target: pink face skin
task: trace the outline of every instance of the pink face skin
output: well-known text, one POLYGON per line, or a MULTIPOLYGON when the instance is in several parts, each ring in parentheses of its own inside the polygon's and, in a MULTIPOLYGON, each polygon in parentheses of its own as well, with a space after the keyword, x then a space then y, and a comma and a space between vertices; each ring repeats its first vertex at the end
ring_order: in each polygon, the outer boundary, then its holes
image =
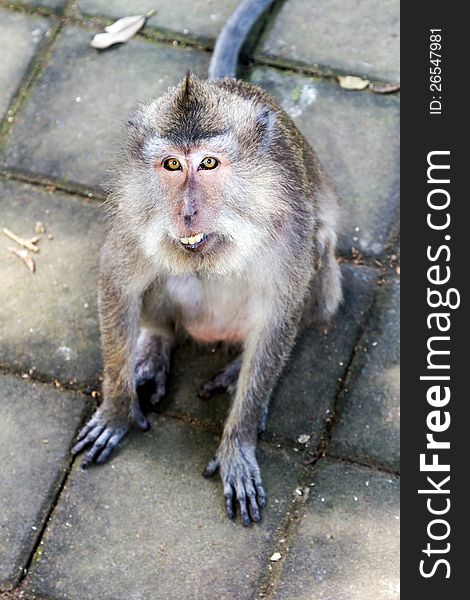
MULTIPOLYGON (((206 241, 200 244, 201 249, 208 242, 211 235, 214 231, 215 224, 220 208, 220 202, 223 197, 223 190, 230 167, 229 159, 226 155, 209 148, 200 147, 186 152, 178 148, 166 150, 165 154, 157 157, 154 163, 154 170, 159 182, 163 188, 165 200, 168 204, 165 208, 170 216, 172 227, 170 234, 179 240, 204 234, 206 241), (201 163, 208 157, 217 160, 215 168, 202 168, 201 163), (176 159, 180 167, 172 171, 165 167, 170 159, 176 159)), ((187 250, 197 251, 199 247, 191 247, 187 244, 182 244, 187 250)))

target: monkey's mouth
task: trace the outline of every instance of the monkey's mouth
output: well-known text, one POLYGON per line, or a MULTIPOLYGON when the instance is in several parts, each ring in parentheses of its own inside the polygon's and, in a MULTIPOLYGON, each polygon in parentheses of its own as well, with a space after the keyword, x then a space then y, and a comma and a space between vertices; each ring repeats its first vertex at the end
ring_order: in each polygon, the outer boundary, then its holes
POLYGON ((199 252, 203 250, 207 243, 209 238, 207 234, 200 233, 193 236, 189 237, 178 238, 183 247, 187 250, 191 252, 199 252))

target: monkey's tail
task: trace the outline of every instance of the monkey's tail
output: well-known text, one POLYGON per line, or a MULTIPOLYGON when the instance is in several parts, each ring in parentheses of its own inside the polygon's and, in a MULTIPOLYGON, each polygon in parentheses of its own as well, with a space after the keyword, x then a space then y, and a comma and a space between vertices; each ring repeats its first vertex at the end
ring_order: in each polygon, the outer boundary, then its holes
POLYGON ((272 5, 275 0, 242 0, 237 8, 225 25, 217 40, 211 60, 209 68, 209 79, 213 80, 226 77, 236 77, 237 68, 240 51, 254 25, 265 11, 272 5))

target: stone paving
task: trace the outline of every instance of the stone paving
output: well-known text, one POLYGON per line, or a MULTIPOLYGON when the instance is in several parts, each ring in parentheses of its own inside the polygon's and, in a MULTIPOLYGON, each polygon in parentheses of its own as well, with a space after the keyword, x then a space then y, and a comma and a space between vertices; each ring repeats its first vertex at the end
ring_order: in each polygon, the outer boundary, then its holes
POLYGON ((268 427, 260 441, 259 456, 269 500, 262 523, 246 528, 225 518, 220 480, 203 480, 201 471, 216 449, 229 399, 222 394, 204 403, 197 396, 198 385, 231 358, 215 347, 179 346, 175 353, 168 394, 156 414, 151 415, 152 430, 144 434, 131 433, 108 465, 84 472, 68 453, 74 436, 97 402, 101 370, 96 301, 98 258, 103 236, 103 214, 100 208, 112 147, 133 104, 159 94, 190 69, 204 77, 215 38, 238 1, 184 0, 180 2, 105 0, 0 0, 0 225, 27 239, 34 236, 38 222, 44 224, 33 274, 10 250, 14 242, 0 235, 0 598, 53 600, 268 599, 297 600, 386 600, 399 598, 399 388, 398 147, 399 95, 341 89, 332 74, 360 75, 377 82, 398 82, 398 1, 284 0, 270 13, 254 45, 247 76, 276 97, 311 142, 335 181, 343 200, 343 223, 339 248, 346 300, 327 333, 305 327, 273 396, 268 427), (92 34, 117 17, 145 12, 155 8, 143 31, 128 43, 101 53, 88 46, 92 34))

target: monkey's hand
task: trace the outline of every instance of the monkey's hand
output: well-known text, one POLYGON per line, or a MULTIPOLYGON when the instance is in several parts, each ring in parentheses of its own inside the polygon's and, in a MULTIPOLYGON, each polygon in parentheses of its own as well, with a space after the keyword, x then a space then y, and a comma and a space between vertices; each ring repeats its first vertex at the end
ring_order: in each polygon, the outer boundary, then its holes
POLYGON ((86 453, 82 463, 82 468, 86 468, 93 463, 102 464, 106 461, 117 446, 127 433, 131 426, 135 425, 142 430, 147 431, 150 426, 148 420, 143 414, 137 401, 131 405, 131 416, 127 419, 116 419, 112 412, 103 407, 99 407, 89 421, 78 434, 75 445, 72 449, 72 454, 75 455, 79 453, 86 447, 91 445, 90 450, 86 453))
POLYGON ((224 437, 219 448, 217 455, 208 465, 202 474, 207 478, 211 476, 219 469, 224 488, 225 503, 227 515, 232 520, 235 516, 235 502, 238 502, 240 514, 243 525, 248 526, 252 521, 257 522, 261 519, 260 508, 266 507, 266 495, 261 480, 259 467, 255 454, 255 446, 241 442, 237 439, 228 440, 224 437))

